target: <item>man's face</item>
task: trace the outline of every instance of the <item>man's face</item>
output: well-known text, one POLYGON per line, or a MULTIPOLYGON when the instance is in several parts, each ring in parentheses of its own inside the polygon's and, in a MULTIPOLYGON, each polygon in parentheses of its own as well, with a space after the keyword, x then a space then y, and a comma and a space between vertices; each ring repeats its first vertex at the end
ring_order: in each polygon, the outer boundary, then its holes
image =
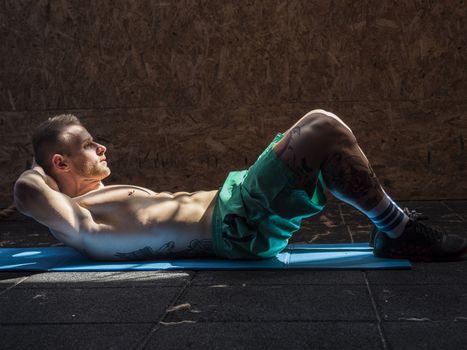
POLYGON ((94 141, 88 131, 84 127, 75 125, 69 127, 62 133, 69 148, 70 156, 68 158, 69 163, 72 172, 80 177, 99 181, 109 176, 111 172, 106 162, 101 160, 106 159, 105 153, 106 151, 106 147, 94 141))

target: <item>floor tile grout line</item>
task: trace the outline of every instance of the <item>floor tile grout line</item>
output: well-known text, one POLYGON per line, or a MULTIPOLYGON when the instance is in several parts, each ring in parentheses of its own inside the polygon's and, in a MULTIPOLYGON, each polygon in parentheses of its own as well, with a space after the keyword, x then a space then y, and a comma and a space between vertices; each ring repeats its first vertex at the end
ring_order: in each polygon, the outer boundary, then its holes
POLYGON ((461 221, 465 222, 466 220, 458 213, 450 207, 443 201, 440 201, 442 204, 452 212, 456 214, 461 220, 461 221))
MULTIPOLYGON (((352 323, 374 324, 374 320, 368 319, 256 319, 246 318, 244 319, 236 319, 214 320, 199 319, 193 322, 204 324, 202 323, 216 323, 220 324, 225 323, 296 323, 302 323, 306 324, 315 323, 352 323)), ((153 325, 155 321, 126 321, 122 322, 102 321, 92 321, 90 322, 12 322, 10 323, 0 322, 0 326, 5 327, 11 327, 56 326, 61 326, 78 325, 85 326, 108 325, 153 325)), ((467 321, 463 319, 457 320, 450 319, 422 320, 394 319, 389 319, 384 321, 386 323, 402 323, 406 324, 435 323, 448 323, 467 324, 467 321)))
POLYGON ((342 208, 342 203, 338 203, 338 207, 340 216, 342 221, 345 226, 348 233, 350 237, 351 243, 354 243, 354 240, 353 235, 350 229, 349 225, 346 224, 343 214, 342 208))
MULTIPOLYGON (((363 282, 359 282, 351 283, 353 282, 342 283, 338 282, 332 283, 318 283, 297 282, 293 283, 275 283, 255 284, 251 283, 246 286, 249 287, 269 287, 292 286, 363 286, 366 284, 363 282)), ((192 287, 210 287, 212 284, 193 284, 192 287)), ((339 271, 337 270, 330 270, 324 269, 322 270, 304 270, 305 272, 310 271, 324 272, 333 271, 339 271)), ((229 284, 228 287, 243 287, 243 283, 237 283, 235 284, 229 284)), ((340 270, 340 272, 358 271, 362 271, 362 269, 358 270, 352 270, 346 269, 348 270, 340 270)), ((275 270, 278 271, 283 271, 281 270, 275 270)))
POLYGON ((362 275, 363 275, 370 298, 372 305, 374 311, 377 319, 377 327, 380 337, 382 344, 384 350, 388 350, 388 347, 386 338, 382 328, 382 323, 374 297, 370 287, 369 282, 367 278, 366 273, 365 271, 362 271, 362 275))
MULTIPOLYGON (((233 319, 219 320, 197 320, 192 322, 203 324, 203 323, 209 323, 221 324, 226 323, 257 323, 261 324, 268 323, 301 323, 305 324, 316 323, 348 323, 352 324, 357 323, 370 324, 374 324, 374 320, 366 319, 334 319, 336 320, 328 319, 300 319, 296 320, 292 319, 288 320, 280 319, 259 319, 253 320, 250 318, 245 319, 239 319, 231 320, 233 319)), ((42 322, 35 322, 27 323, 23 322, 9 323, 0 323, 0 326, 7 327, 15 327, 19 326, 23 327, 44 326, 60 326, 79 325, 83 326, 110 325, 151 325, 155 322, 145 321, 137 321, 131 322, 127 321, 123 322, 101 322, 95 321, 93 322, 48 322, 50 323, 42 322)), ((451 323, 455 321, 449 320, 423 321, 397 320, 389 320, 386 322, 399 323, 418 323, 422 322, 426 323, 441 322, 451 323)), ((457 323, 467 323, 464 321, 457 321, 457 323)))
POLYGON ((338 207, 340 216, 343 224, 346 225, 345 218, 344 220, 343 212, 341 208, 342 207, 342 203, 338 203, 338 207))
POLYGON ((166 308, 165 312, 163 314, 154 326, 143 339, 140 344, 135 347, 135 349, 140 350, 144 349, 144 348, 152 336, 161 328, 161 324, 160 322, 166 317, 169 312, 168 309, 176 303, 179 298, 191 284, 191 283, 195 277, 198 273, 198 271, 195 271, 191 279, 186 283, 172 300, 166 308))
POLYGON ((355 243, 354 240, 352 232, 349 226, 350 225, 346 225, 347 232, 348 232, 350 237, 351 243, 355 243))
MULTIPOLYGON (((104 289, 108 290, 115 289, 145 289, 164 288, 176 288, 181 286, 158 286, 156 285, 143 287, 139 286, 111 287, 102 286, 96 287, 90 287, 75 285, 77 286, 59 288, 51 287, 21 287, 17 289, 26 290, 30 291, 35 290, 62 290, 60 291, 69 290, 90 290, 94 289, 97 290, 104 289)), ((281 283, 248 284, 248 287, 268 287, 293 286, 351 286, 355 285, 364 286, 364 282, 359 282, 351 283, 353 282, 342 283, 338 282, 334 283, 312 283, 314 282, 306 283, 298 283, 300 282, 290 283, 285 282, 281 283)), ((210 287, 212 284, 194 284, 190 287, 210 287)), ((362 271, 363 269, 356 270, 344 269, 339 270, 329 270, 332 271, 338 271, 342 272, 355 271, 362 271)), ((243 283, 237 283, 235 284, 229 284, 228 287, 242 287, 243 283)), ((329 271, 325 269, 319 270, 303 270, 306 271, 329 271)), ((423 283, 426 284, 444 284, 442 283, 423 283)), ((467 283, 456 283, 462 285, 467 283)), ((283 271, 278 269, 277 271, 283 271)), ((4 292, 3 290, 0 294, 4 292)), ((11 288, 11 286, 7 288, 11 288)))
POLYGON ((88 322, 83 321, 79 322, 12 322, 10 323, 0 322, 0 326, 6 327, 25 326, 59 326, 80 325, 124 325, 150 325, 154 324, 154 321, 126 321, 122 322, 104 321, 92 321, 88 322))

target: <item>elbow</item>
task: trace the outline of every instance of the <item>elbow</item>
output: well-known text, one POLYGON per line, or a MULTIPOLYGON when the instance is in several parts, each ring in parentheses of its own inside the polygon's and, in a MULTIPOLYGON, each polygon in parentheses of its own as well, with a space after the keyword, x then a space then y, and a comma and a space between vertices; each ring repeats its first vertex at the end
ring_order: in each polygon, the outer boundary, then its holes
POLYGON ((37 204, 36 203, 38 199, 41 192, 37 185, 29 181, 19 180, 15 183, 13 191, 14 197, 14 204, 18 211, 27 216, 31 216, 31 212, 37 204))
POLYGON ((33 199, 33 190, 30 185, 26 183, 21 181, 17 181, 14 186, 13 192, 14 196, 14 203, 17 210, 23 214, 28 216, 28 208, 33 199))

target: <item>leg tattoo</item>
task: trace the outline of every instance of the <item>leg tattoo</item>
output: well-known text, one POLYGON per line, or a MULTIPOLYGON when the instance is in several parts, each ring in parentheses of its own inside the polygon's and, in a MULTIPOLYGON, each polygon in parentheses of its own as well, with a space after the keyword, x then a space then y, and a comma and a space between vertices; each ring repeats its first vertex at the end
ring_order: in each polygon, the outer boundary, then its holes
POLYGON ((343 149, 338 151, 333 152, 323 165, 322 171, 324 179, 330 191, 340 199, 365 209, 370 209, 376 206, 382 198, 382 190, 378 180, 370 164, 360 154, 347 150, 343 149))
POLYGON ((295 174, 297 178, 297 182, 294 187, 303 189, 307 192, 309 196, 312 196, 316 185, 319 171, 319 167, 318 164, 311 164, 309 151, 307 152, 299 142, 302 130, 305 125, 297 125, 289 131, 284 140, 284 144, 277 150, 277 155, 295 174))

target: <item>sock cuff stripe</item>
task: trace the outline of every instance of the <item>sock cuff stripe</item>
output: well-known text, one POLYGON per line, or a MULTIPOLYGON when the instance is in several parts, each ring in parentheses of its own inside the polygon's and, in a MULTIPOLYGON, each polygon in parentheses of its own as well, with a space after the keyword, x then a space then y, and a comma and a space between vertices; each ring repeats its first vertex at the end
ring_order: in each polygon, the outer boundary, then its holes
POLYGON ((379 215, 375 217, 374 216, 371 220, 375 222, 376 221, 380 221, 384 220, 384 218, 394 209, 394 205, 393 207, 392 203, 389 203, 388 207, 379 215))
POLYGON ((391 231, 395 228, 403 221, 404 217, 404 213, 399 211, 399 215, 396 216, 396 217, 392 223, 390 222, 382 227, 381 228, 382 231, 386 230, 387 231, 391 231))
MULTIPOLYGON (((402 212, 401 212, 397 220, 398 221, 395 221, 393 225, 391 225, 388 229, 392 231, 396 229, 399 225, 405 221, 406 215, 402 212)), ((408 222, 408 217, 407 220, 408 222)))
POLYGON ((373 208, 364 212, 370 220, 371 220, 378 230, 385 233, 392 238, 396 238, 404 231, 405 225, 410 219, 407 215, 383 190, 384 196, 380 202, 373 208))
POLYGON ((397 214, 401 213, 395 208, 395 209, 390 216, 389 216, 384 220, 380 222, 376 223, 374 223, 378 226, 385 227, 392 223, 399 215, 397 214))
POLYGON ((396 216, 397 216, 398 209, 396 206, 392 205, 390 207, 390 212, 383 218, 379 220, 373 219, 371 220, 374 222, 380 224, 384 224, 385 222, 392 221, 392 219, 396 216))

